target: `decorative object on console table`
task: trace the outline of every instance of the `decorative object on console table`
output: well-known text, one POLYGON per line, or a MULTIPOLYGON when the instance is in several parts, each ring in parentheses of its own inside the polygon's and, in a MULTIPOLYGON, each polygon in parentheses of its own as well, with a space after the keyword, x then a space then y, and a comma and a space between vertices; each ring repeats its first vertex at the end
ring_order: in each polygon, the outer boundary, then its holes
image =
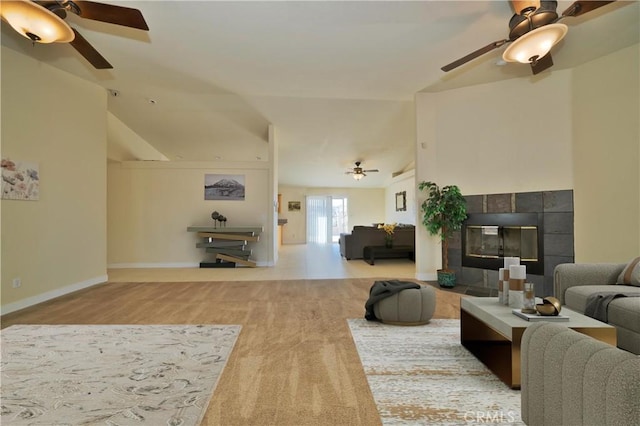
POLYGON ((200 263, 200 268, 207 268, 234 267, 238 264, 251 267, 257 267, 256 262, 249 259, 253 251, 246 247, 248 243, 259 241, 259 235, 263 230, 263 226, 251 227, 230 227, 220 228, 208 226, 188 226, 187 232, 197 232, 198 236, 203 238, 202 242, 195 244, 199 248, 205 248, 206 253, 210 253, 215 255, 212 261, 204 261, 200 263))
POLYGON ((388 248, 392 248, 393 246, 393 236, 395 228, 397 224, 395 223, 391 223, 393 224, 388 224, 378 225, 378 229, 383 229, 385 232, 385 247, 388 248))
POLYGON ((423 181, 418 186, 420 191, 426 190, 428 194, 427 199, 422 203, 421 208, 423 215, 422 223, 431 235, 439 235, 442 243, 442 269, 437 271, 438 277, 438 282, 441 287, 453 288, 456 282, 455 272, 448 269, 448 241, 455 231, 459 231, 463 223, 467 216, 466 209, 466 200, 462 195, 459 188, 453 184, 440 188, 436 183, 423 181))
POLYGON ((212 212, 211 216, 214 221, 214 227, 218 228, 217 227, 218 222, 219 222, 221 226, 226 226, 227 218, 219 213, 218 211, 213 211, 215 212, 212 212))

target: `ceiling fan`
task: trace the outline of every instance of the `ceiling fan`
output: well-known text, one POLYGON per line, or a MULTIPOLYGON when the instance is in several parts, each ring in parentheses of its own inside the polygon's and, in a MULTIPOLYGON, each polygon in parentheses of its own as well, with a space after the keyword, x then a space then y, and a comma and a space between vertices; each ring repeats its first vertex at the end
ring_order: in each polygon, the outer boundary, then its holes
POLYGON ((364 170, 361 166, 360 168, 361 163, 362 162, 358 161, 354 163, 356 167, 355 167, 351 170, 350 170, 344 173, 347 174, 352 174, 355 180, 359 180, 363 178, 363 177, 367 175, 365 173, 375 172, 379 172, 379 170, 378 169, 374 169, 364 170))
POLYGON ((522 0, 510 0, 515 12, 509 22, 510 31, 508 38, 493 42, 441 68, 446 73, 474 59, 508 43, 513 43, 503 52, 503 59, 507 62, 513 62, 530 63, 533 74, 537 74, 549 68, 554 64, 549 50, 567 34, 567 26, 557 22, 568 17, 577 17, 615 1, 616 0, 604 1, 580 0, 576 1, 563 11, 560 17, 556 11, 558 1, 522 0))
POLYGON ((141 12, 136 9, 89 1, 73 0, 42 1, 18 0, 4 1, 0 2, 0 16, 7 22, 19 33, 35 43, 68 42, 74 48, 90 63, 97 69, 109 69, 113 67, 78 31, 70 27, 64 20, 69 12, 84 18, 148 31, 149 29, 141 12))

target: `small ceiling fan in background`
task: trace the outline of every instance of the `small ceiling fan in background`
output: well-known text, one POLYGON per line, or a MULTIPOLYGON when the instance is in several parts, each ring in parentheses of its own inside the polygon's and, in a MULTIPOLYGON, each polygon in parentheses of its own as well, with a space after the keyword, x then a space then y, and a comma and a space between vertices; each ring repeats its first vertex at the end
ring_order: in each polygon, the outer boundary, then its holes
POLYGON ((360 167, 361 163, 362 162, 358 161, 354 163, 356 167, 355 167, 351 170, 350 170, 344 173, 347 174, 352 174, 355 180, 359 180, 366 176, 366 173, 375 172, 379 172, 379 170, 378 169, 374 169, 364 170, 364 169, 360 167))
POLYGON ((0 3, 0 16, 20 34, 35 43, 68 43, 74 48, 92 65, 97 69, 108 69, 113 67, 78 31, 70 27, 64 20, 69 12, 73 13, 83 18, 148 31, 147 23, 139 10, 131 8, 89 1, 73 0, 44 1, 14 0, 7 1, 3 0, 0 3))
POLYGON ((568 30, 567 26, 557 22, 568 17, 576 17, 611 3, 616 0, 605 1, 581 0, 576 1, 559 16, 556 11, 558 1, 522 0, 510 0, 515 13, 509 21, 509 35, 506 39, 495 41, 441 68, 445 73, 452 70, 495 49, 509 43, 513 43, 503 52, 503 61, 510 62, 530 63, 533 74, 537 74, 551 67, 553 62, 550 52, 551 48, 565 36, 568 30))

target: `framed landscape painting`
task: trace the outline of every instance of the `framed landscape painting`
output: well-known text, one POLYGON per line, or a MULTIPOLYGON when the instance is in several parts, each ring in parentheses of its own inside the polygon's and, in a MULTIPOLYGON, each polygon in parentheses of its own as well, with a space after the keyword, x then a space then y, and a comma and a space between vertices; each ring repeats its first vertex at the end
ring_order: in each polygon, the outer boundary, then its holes
POLYGON ((245 197, 245 175, 205 174, 204 193, 204 200, 211 200, 244 201, 245 197))

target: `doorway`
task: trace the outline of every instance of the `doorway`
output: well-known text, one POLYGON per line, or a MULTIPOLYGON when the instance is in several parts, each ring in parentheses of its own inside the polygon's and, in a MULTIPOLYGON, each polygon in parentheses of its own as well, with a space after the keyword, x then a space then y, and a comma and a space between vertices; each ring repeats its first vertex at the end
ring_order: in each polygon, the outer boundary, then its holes
POLYGON ((325 244, 338 242, 340 233, 347 232, 348 226, 348 207, 347 199, 343 197, 321 196, 307 196, 306 201, 307 223, 307 243, 321 244, 325 244))

